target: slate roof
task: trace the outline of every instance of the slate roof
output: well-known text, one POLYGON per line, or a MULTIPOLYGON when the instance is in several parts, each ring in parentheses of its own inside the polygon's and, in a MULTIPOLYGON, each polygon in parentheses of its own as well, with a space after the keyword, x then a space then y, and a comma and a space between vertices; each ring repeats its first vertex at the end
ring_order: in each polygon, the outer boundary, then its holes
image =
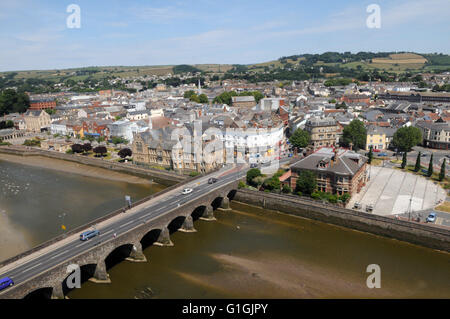
POLYGON ((306 170, 310 170, 318 172, 331 172, 335 174, 351 176, 355 175, 361 167, 367 161, 366 157, 352 151, 346 150, 339 150, 337 157, 337 161, 331 163, 334 156, 333 150, 330 148, 323 148, 308 156, 291 166, 292 171, 306 170), (328 167, 324 168, 319 167, 319 162, 329 163, 328 167))

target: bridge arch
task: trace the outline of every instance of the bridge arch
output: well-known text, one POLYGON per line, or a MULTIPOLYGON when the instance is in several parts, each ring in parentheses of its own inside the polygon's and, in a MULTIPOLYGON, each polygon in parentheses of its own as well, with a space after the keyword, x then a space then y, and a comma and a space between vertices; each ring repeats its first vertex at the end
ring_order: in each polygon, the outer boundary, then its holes
POLYGON ((43 287, 32 291, 26 295, 25 295, 23 299, 28 300, 40 300, 51 299, 51 297, 53 292, 53 288, 51 287, 43 287))
POLYGON ((233 200, 237 192, 237 190, 236 189, 232 189, 232 190, 228 192, 227 196, 229 200, 233 200))
POLYGON ((178 216, 171 221, 167 226, 168 229, 170 234, 174 233, 175 232, 182 227, 184 222, 186 218, 186 216, 181 216, 183 215, 179 216, 178 216))
POLYGON ((191 214, 193 221, 195 221, 199 219, 199 218, 203 216, 204 212, 205 211, 207 207, 205 205, 201 205, 201 206, 196 207, 192 213, 191 214))
POLYGON ((141 238, 140 242, 142 246, 142 250, 143 250, 154 244, 158 239, 162 231, 161 229, 151 229, 151 230, 144 234, 145 235, 141 238))
POLYGON ((106 270, 110 269, 130 256, 133 250, 134 244, 130 243, 126 243, 116 247, 107 254, 105 260, 104 258, 106 269, 106 270))
POLYGON ((221 207, 222 201, 223 201, 223 197, 221 196, 216 197, 211 203, 211 207, 212 205, 213 210, 215 210, 220 207, 221 207))

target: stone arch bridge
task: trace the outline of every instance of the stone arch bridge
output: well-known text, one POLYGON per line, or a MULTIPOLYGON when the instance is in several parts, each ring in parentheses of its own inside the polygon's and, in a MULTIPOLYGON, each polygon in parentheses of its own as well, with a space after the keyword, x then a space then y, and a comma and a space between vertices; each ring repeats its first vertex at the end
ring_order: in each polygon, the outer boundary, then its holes
POLYGON ((94 246, 76 255, 69 257, 58 264, 45 269, 38 274, 5 290, 0 294, 0 298, 64 298, 70 290, 67 286, 67 278, 72 274, 67 271, 69 265, 74 264, 80 268, 82 282, 88 280, 99 283, 107 283, 111 281, 106 270, 124 259, 137 262, 146 262, 146 256, 142 253, 144 249, 152 245, 169 246, 173 245, 169 235, 176 231, 195 232, 194 221, 198 219, 209 221, 214 221, 214 209, 229 210, 229 202, 236 192, 238 180, 235 179, 224 185, 203 193, 191 200, 165 212, 153 219, 145 221, 133 228, 115 237, 109 236, 94 246))

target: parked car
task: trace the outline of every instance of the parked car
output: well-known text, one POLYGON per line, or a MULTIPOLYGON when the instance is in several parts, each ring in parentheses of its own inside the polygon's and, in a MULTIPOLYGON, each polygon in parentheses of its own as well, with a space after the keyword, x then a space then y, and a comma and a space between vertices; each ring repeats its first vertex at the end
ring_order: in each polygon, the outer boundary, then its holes
POLYGON ((358 202, 355 202, 354 205, 354 209, 359 209, 363 206, 358 202))
POLYGON ((0 291, 7 288, 8 287, 13 286, 14 284, 13 280, 9 277, 5 277, 0 279, 0 291))
POLYGON ((374 153, 375 152, 380 152, 382 150, 378 149, 372 149, 374 153))
POLYGON ((209 178, 208 180, 208 184, 212 184, 218 181, 218 179, 216 178, 209 178))
POLYGON ((191 188, 185 188, 184 190, 183 188, 182 194, 185 195, 190 193, 194 190, 191 188))
POLYGON ((429 155, 428 153, 423 153, 422 152, 421 157, 425 157, 429 155))
POLYGON ((257 168, 258 166, 259 165, 255 163, 251 163, 250 166, 250 168, 257 168))
POLYGON ((376 156, 382 157, 386 157, 387 155, 387 153, 383 152, 380 153, 376 156))
POLYGON ((366 212, 372 212, 373 210, 373 205, 369 205, 371 204, 367 205, 366 206, 366 212))
POLYGON ((434 223, 436 219, 436 213, 430 213, 428 217, 426 218, 426 222, 429 222, 434 223))

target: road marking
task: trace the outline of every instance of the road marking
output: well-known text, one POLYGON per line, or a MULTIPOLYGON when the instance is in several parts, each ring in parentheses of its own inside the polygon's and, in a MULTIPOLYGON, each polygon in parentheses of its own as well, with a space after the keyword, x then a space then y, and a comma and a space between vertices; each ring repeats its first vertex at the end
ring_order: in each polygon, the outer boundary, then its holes
POLYGON ((53 259, 67 252, 65 251, 64 251, 60 253, 51 257, 50 259, 53 259))
POLYGON ((123 227, 135 221, 133 220, 129 221, 128 223, 120 225, 119 228, 123 227))
POLYGON ((78 245, 74 247, 79 247, 86 243, 87 242, 83 242, 78 245))
POLYGON ((26 272, 32 269, 37 267, 43 263, 38 263, 40 264, 37 264, 34 266, 27 268, 26 270, 22 271, 22 273, 26 272))
POLYGON ((438 217, 436 219, 436 224, 441 225, 442 225, 443 219, 444 218, 438 217))
POLYGON ((99 234, 101 235, 105 235, 113 231, 113 230, 114 229, 110 230, 104 233, 99 234))

